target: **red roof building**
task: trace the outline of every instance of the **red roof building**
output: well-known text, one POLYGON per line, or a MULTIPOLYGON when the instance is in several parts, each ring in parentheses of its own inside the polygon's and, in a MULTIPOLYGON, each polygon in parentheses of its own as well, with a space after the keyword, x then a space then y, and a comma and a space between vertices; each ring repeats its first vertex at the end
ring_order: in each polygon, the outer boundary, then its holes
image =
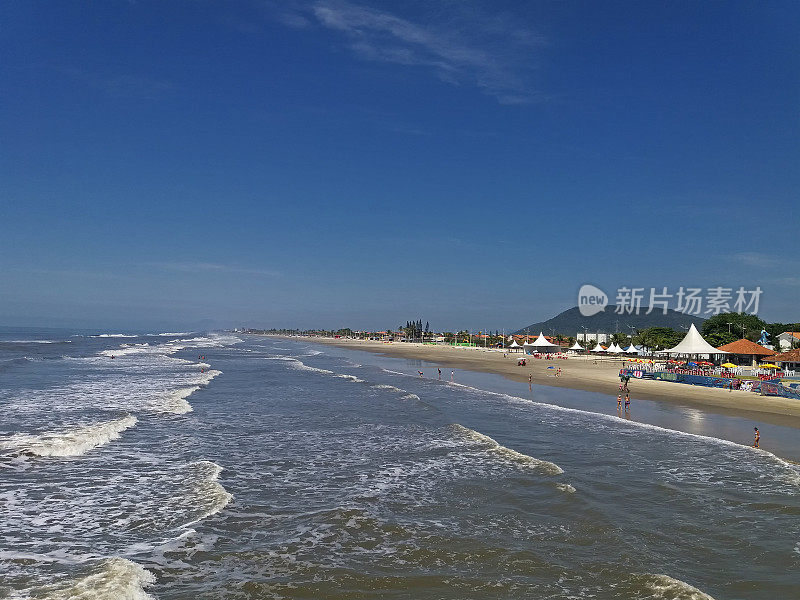
POLYGON ((739 364, 744 364, 756 366, 758 360, 773 356, 775 352, 747 339, 741 339, 717 348, 722 351, 727 352, 731 355, 728 359, 739 364))

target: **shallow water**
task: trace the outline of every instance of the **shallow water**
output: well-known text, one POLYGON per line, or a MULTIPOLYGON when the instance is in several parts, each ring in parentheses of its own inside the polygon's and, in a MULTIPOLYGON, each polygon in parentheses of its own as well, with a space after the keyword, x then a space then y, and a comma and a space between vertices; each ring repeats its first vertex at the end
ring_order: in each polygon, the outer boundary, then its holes
MULTIPOLYGON (((800 598, 800 471, 772 454, 708 435, 716 424, 701 420, 697 433, 647 426, 615 416, 595 394, 540 387, 529 398, 527 387, 487 375, 457 372, 455 384, 434 380, 435 368, 421 364, 427 378, 419 379, 416 363, 292 341, 207 334, 129 338, 67 337, 67 344, 50 332, 2 332, 0 346, 0 386, 0 409, 4 415, 0 448, 0 595, 41 598, 638 598, 667 599, 800 598), (29 343, 34 337, 59 343, 29 343)), ((660 412, 664 408, 641 403, 632 410, 660 412)), ((663 417, 685 425, 679 413, 663 417)), ((722 423, 736 433, 737 423, 722 423)))

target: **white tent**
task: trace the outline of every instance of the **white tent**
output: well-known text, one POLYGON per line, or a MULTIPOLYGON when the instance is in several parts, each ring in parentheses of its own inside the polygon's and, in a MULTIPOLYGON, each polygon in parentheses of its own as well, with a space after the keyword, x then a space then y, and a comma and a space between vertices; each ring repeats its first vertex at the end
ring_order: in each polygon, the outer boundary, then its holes
POLYGON ((515 341, 517 340, 512 340, 512 343, 508 345, 507 349, 514 352, 521 351, 522 347, 515 341))
POLYGON ((618 353, 622 352, 622 348, 620 347, 614 342, 608 347, 606 351, 610 353, 618 353))
POLYGON ((607 350, 601 346, 599 342, 598 342, 595 348, 591 349, 590 352, 603 352, 607 350))
POLYGON ((551 353, 560 351, 560 347, 546 340, 546 339, 540 331, 540 334, 536 340, 532 343, 526 343, 523 345, 526 354, 532 354, 536 352, 541 353, 551 353))
POLYGON ((703 354, 707 355, 720 354, 728 354, 728 352, 722 351, 714 347, 704 340, 696 328, 692 323, 685 337, 679 344, 672 348, 662 351, 667 354, 684 355, 692 355, 703 354))
POLYGON ((583 351, 586 349, 583 347, 576 341, 574 345, 567 350, 576 351, 583 351))
POLYGON ((631 354, 639 354, 641 350, 637 349, 634 345, 631 345, 631 346, 623 351, 624 353, 631 354))

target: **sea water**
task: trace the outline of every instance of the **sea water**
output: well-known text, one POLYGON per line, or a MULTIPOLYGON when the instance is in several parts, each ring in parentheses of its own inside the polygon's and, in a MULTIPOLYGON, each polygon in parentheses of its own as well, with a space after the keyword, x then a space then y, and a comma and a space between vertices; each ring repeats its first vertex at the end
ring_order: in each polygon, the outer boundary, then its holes
MULTIPOLYGON (((488 375, 444 372, 440 382, 435 369, 402 361, 291 340, 193 332, 84 332, 3 330, 0 341, 0 598, 431 598, 800 599, 800 470, 786 460, 728 439, 651 426, 584 408, 561 406, 500 386, 488 375)), ((580 404, 583 392, 558 390, 580 404)))

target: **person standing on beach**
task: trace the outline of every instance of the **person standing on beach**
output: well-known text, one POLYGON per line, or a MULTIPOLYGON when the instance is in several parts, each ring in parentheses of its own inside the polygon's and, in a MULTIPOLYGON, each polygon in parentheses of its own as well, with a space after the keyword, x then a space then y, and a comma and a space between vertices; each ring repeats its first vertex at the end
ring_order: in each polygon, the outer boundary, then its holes
POLYGON ((617 401, 618 399, 618 410, 621 409, 622 403, 622 396, 621 392, 618 396, 617 401))
POLYGON ((754 430, 755 434, 754 435, 754 440, 753 447, 756 448, 760 448, 760 435, 759 431, 757 427, 755 427, 754 430))
POLYGON ((629 410, 630 406, 630 399, 629 394, 626 393, 625 402, 625 409, 626 411, 629 410))
POLYGON ((529 390, 532 390, 532 374, 533 373, 529 374, 529 390))

